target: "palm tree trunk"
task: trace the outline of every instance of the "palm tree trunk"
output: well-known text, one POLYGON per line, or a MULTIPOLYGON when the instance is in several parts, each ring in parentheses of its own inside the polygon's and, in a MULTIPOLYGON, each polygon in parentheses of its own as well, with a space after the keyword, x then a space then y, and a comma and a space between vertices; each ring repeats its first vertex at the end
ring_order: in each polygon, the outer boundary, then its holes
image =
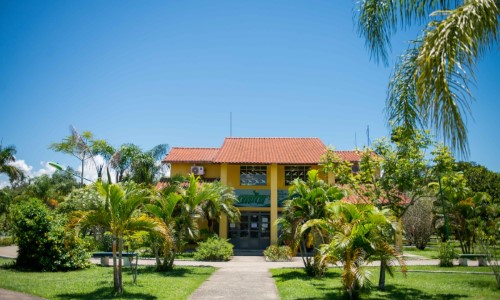
POLYGON ((115 234, 113 234, 112 243, 113 263, 113 273, 114 285, 114 289, 115 293, 119 293, 120 288, 119 285, 118 271, 117 260, 117 235, 115 234))
POLYGON ((122 294, 123 292, 122 273, 122 260, 123 242, 123 237, 121 234, 119 237, 119 244, 118 249, 119 247, 118 266, 118 282, 119 288, 117 292, 118 294, 122 294))
POLYGON ((379 278, 378 289, 381 290, 385 290, 385 275, 386 264, 385 260, 381 257, 381 261, 379 278))

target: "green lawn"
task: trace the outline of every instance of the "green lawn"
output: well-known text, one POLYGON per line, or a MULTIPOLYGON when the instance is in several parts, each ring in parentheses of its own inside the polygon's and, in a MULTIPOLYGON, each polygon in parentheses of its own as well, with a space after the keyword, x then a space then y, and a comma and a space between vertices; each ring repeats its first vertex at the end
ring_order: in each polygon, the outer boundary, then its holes
POLYGON ((178 299, 187 299, 194 291, 199 286, 214 272, 216 268, 204 267, 176 267, 173 272, 157 273, 150 267, 139 267, 137 285, 133 286, 132 275, 128 270, 123 272, 124 294, 120 297, 113 297, 112 291, 113 281, 112 268, 95 266, 85 270, 66 272, 22 272, 6 267, 12 260, 0 259, 0 264, 5 265, 0 268, 0 288, 18 291, 43 297, 49 299, 178 299))
MULTIPOLYGON (((437 247, 427 247, 423 250, 420 250, 415 247, 410 247, 408 246, 403 248, 403 254, 410 254, 417 255, 430 259, 438 259, 439 252, 439 248, 437 247)), ((407 258, 410 259, 412 258, 407 258)))
MULTIPOLYGON (((460 274, 426 273, 408 272, 405 279, 401 273, 396 273, 395 278, 387 277, 386 282, 386 291, 382 292, 373 287, 371 294, 367 292, 361 295, 361 299, 423 299, 427 300, 448 299, 500 299, 500 291, 496 287, 494 275, 460 274)), ((271 270, 277 286, 281 299, 344 299, 341 285, 340 268, 331 268, 324 278, 316 279, 308 277, 302 269, 275 269, 271 270)), ((429 270, 464 271, 491 272, 488 268, 466 267, 443 268, 433 267, 416 267, 409 267, 409 270, 429 270)), ((372 281, 376 284, 378 280, 378 268, 372 268, 373 277, 372 281)))

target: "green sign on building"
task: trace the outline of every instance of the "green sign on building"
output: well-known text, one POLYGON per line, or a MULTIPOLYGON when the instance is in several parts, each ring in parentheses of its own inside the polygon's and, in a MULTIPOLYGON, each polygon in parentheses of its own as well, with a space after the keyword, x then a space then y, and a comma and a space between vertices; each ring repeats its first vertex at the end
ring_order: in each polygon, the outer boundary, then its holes
MULTIPOLYGON (((270 207, 271 200, 271 194, 270 190, 257 190, 243 189, 234 190, 239 202, 235 206, 242 207, 270 207)), ((278 190, 278 206, 281 207, 283 206, 283 202, 288 199, 288 190, 278 190)))

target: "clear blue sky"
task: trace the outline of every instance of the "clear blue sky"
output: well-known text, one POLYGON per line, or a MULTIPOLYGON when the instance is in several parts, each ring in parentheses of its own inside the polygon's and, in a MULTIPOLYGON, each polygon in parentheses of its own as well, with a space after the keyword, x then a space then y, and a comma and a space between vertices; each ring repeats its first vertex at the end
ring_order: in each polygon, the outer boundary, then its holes
MULTIPOLYGON (((68 127, 72 123, 79 131, 88 130, 116 146, 129 141, 146 149, 161 143, 178 146, 218 147, 229 134, 229 113, 233 112, 233 136, 317 137, 339 149, 353 149, 355 132, 360 147, 366 144, 366 128, 369 124, 371 139, 387 135, 388 131, 383 114, 387 84, 392 65, 388 67, 371 62, 363 41, 356 33, 353 20, 354 1, 338 1, 0 1, 0 137, 5 145, 14 144, 18 151, 17 158, 33 167, 32 172, 42 168, 41 162, 54 161, 76 167, 77 161, 68 156, 48 150, 49 143, 59 141, 70 133, 68 127)), ((473 119, 468 120, 471 160, 500 172, 499 120, 498 85, 500 81, 500 54, 496 46, 478 65, 476 86, 473 91, 477 101, 472 104, 473 119)), ((392 59, 397 57, 417 32, 415 28, 394 37, 392 59)))

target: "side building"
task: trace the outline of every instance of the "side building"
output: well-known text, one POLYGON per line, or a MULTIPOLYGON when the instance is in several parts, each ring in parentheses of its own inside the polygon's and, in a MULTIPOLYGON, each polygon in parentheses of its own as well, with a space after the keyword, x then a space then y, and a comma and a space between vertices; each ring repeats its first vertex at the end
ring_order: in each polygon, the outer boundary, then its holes
MULTIPOLYGON (((191 148, 173 147, 162 162, 170 164, 170 175, 185 175, 192 173, 198 176, 204 181, 211 181, 218 180, 234 189, 239 201, 236 205, 241 213, 240 223, 230 223, 223 215, 218 226, 219 236, 229 239, 238 249, 262 249, 278 242, 278 229, 275 222, 283 208, 283 202, 288 198, 288 189, 295 178, 307 179, 307 172, 311 169, 319 169, 321 157, 326 152, 327 148, 319 138, 226 138, 221 148, 191 148)), ((353 163, 353 172, 357 171, 361 155, 354 151, 335 151, 340 157, 353 163)), ((324 180, 332 183, 333 177, 320 173, 324 180)))

